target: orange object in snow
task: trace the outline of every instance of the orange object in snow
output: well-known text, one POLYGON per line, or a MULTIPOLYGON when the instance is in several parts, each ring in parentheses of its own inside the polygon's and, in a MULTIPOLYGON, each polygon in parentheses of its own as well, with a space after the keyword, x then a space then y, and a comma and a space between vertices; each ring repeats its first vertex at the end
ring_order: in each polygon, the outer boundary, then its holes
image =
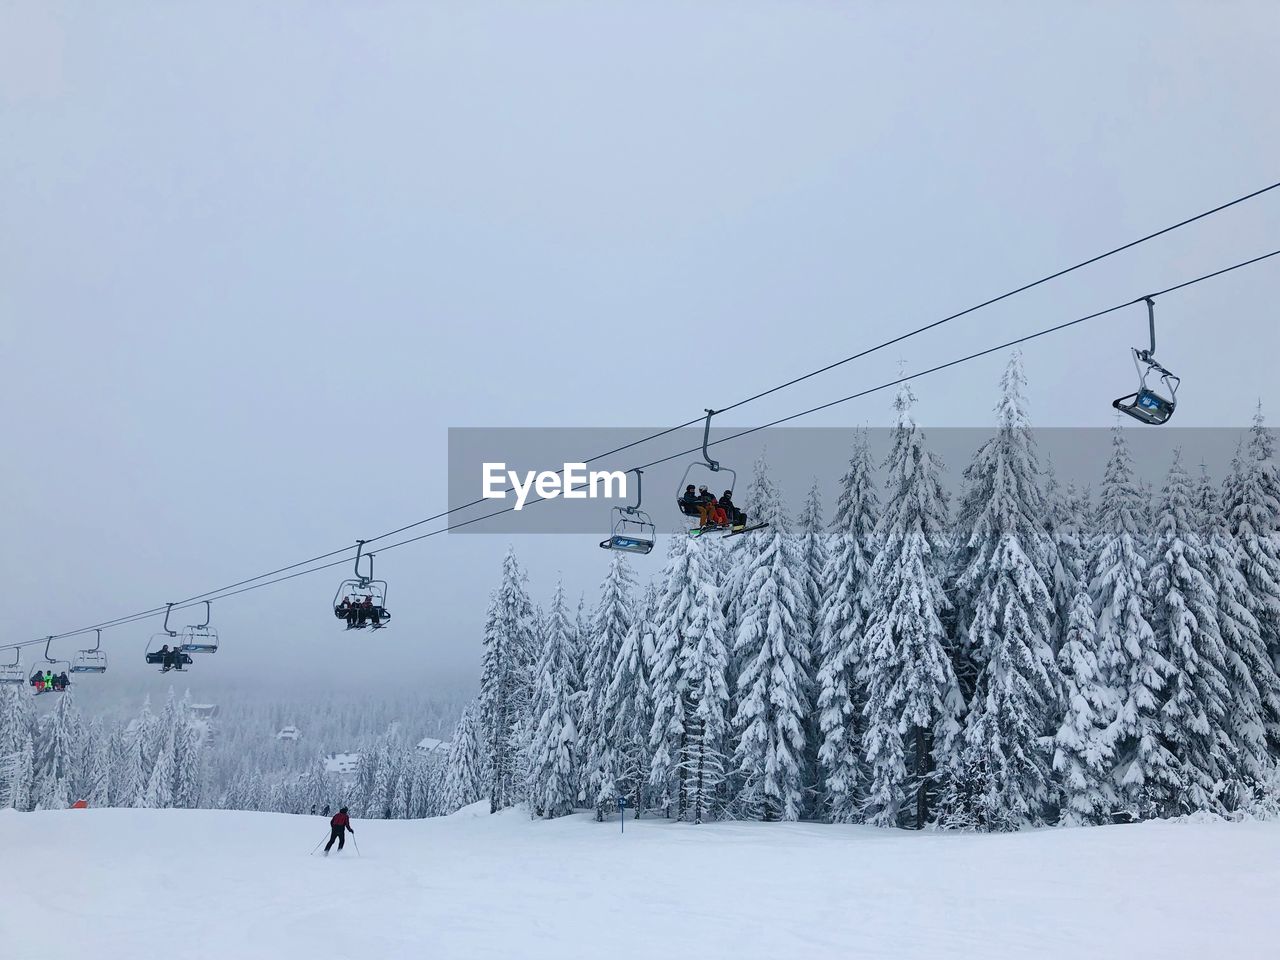
POLYGON ((88 809, 88 803, 85 799, 81 799, 73 803, 70 809, 88 809))

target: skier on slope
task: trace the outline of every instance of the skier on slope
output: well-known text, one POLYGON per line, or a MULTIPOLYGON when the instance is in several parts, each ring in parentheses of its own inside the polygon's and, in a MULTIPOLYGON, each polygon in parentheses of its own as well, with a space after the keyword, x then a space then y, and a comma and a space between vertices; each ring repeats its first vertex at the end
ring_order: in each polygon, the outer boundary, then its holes
POLYGON ((350 831, 354 836, 354 830, 350 823, 347 806, 343 806, 338 813, 330 819, 331 835, 328 842, 324 848, 324 856, 328 855, 335 841, 337 841, 339 852, 343 849, 345 841, 345 832, 350 831))

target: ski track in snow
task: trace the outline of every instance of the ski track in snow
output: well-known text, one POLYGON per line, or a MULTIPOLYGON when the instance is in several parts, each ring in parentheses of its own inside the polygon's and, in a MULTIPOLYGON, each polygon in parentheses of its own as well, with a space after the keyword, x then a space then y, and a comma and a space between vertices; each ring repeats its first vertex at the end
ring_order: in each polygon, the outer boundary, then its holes
POLYGON ((723 823, 694 826, 658 820, 597 824, 586 814, 536 823, 517 810, 491 817, 472 807, 451 817, 419 821, 355 821, 362 857, 349 842, 340 858, 307 854, 329 831, 321 817, 200 810, 95 810, 0 814, 0 956, 8 960, 255 960, 544 958, 621 960, 797 958, 1116 960, 1280 957, 1280 824, 1162 823, 983 836, 806 824, 723 823))

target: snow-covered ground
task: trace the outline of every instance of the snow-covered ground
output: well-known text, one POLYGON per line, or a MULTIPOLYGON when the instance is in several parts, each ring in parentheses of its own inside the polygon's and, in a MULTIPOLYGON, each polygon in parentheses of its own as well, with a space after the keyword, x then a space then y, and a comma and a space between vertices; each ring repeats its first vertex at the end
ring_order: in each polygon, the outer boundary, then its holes
POLYGON ((1272 958, 1280 956, 1280 824, 1165 823, 989 836, 881 831, 870 828, 752 823, 682 825, 657 820, 600 825, 583 816, 533 823, 517 811, 490 818, 470 808, 453 817, 424 821, 356 822, 359 858, 350 843, 341 857, 308 856, 328 830, 321 818, 216 811, 126 810, 0 813, 0 956, 10 960, 128 960, 200 958, 292 960, 426 958, 665 960, 669 958, 1018 958, 1087 960, 1161 958, 1272 958))

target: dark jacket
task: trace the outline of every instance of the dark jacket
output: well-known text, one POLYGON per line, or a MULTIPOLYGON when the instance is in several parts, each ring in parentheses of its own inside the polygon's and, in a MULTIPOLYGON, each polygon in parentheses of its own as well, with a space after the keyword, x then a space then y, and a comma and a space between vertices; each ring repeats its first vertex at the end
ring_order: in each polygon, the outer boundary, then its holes
POLYGON ((332 830, 340 832, 344 828, 354 834, 354 831, 350 824, 349 816, 345 813, 340 812, 333 816, 330 822, 332 830))

